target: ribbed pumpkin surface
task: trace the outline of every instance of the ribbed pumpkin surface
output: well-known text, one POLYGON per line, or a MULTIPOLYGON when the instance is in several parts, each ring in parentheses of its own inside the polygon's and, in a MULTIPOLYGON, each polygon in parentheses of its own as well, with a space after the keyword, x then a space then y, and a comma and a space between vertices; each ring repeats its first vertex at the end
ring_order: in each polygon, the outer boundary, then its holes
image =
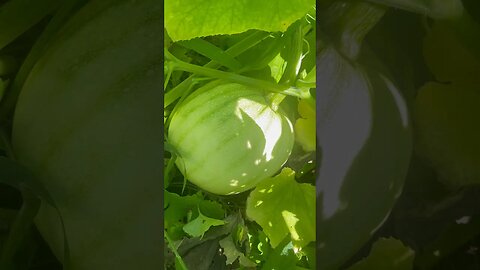
POLYGON ((234 194, 253 188, 258 182, 276 173, 287 160, 292 150, 294 139, 292 126, 289 120, 280 112, 272 110, 265 96, 262 92, 240 84, 231 83, 219 85, 199 94, 195 94, 184 102, 173 116, 169 127, 168 136, 169 142, 175 149, 180 157, 175 163, 190 181, 209 192, 223 195, 234 194))

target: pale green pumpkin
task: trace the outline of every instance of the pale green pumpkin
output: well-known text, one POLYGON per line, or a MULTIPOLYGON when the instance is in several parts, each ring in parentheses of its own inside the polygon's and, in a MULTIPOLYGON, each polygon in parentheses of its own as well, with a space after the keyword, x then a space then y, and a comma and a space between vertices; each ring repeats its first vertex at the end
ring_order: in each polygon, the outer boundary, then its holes
POLYGON ((176 164, 188 180, 209 192, 225 195, 236 194, 252 188, 260 181, 269 177, 276 173, 288 159, 294 143, 293 128, 288 118, 279 111, 272 109, 264 92, 250 87, 235 83, 224 83, 207 90, 202 89, 200 93, 195 93, 179 106, 178 110, 172 117, 168 132, 168 139, 179 155, 176 164))

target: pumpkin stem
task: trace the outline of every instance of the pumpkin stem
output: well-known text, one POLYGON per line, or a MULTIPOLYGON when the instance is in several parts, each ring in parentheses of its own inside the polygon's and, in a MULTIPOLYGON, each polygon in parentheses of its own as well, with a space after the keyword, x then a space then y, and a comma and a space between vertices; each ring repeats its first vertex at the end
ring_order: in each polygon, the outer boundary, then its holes
POLYGON ((270 102, 270 106, 272 110, 277 111, 281 102, 283 101, 286 96, 284 94, 278 93, 271 93, 266 97, 268 98, 270 102))

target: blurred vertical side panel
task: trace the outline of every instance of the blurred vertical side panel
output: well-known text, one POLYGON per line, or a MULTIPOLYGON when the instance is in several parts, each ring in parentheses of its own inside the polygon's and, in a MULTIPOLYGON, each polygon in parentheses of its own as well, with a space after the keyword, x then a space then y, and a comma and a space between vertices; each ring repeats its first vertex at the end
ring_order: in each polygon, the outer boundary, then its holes
POLYGON ((317 8, 318 17, 317 48, 317 144, 319 156, 317 182, 317 249, 318 269, 326 270, 343 269, 349 261, 369 240, 386 220, 396 200, 401 194, 410 160, 411 150, 411 133, 407 107, 400 93, 378 60, 363 41, 365 36, 383 16, 385 8, 363 1, 352 2, 346 1, 324 1, 317 8))
POLYGON ((162 55, 163 2, 156 0, 108 0, 104 1, 89 1, 81 8, 75 9, 51 40, 29 74, 20 94, 14 114, 12 140, 13 150, 19 162, 31 170, 48 192, 52 200, 43 202, 35 222, 41 234, 65 269, 86 270, 94 269, 115 270, 143 269, 148 270, 161 269, 163 252, 162 229, 162 173, 163 153, 162 110, 163 96, 161 91, 163 70, 162 55))

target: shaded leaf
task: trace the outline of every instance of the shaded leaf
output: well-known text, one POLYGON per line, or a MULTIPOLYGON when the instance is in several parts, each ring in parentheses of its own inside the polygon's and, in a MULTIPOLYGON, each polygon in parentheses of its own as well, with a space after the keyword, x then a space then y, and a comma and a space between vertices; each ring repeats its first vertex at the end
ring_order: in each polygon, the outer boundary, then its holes
POLYGON ((212 269, 211 266, 214 259, 218 253, 217 253, 219 245, 217 240, 209 240, 197 246, 189 251, 183 258, 185 263, 189 270, 191 269, 200 270, 208 270, 212 269))
POLYGON ((282 241, 269 255, 261 269, 263 270, 282 269, 296 269, 297 258, 295 254, 294 249, 292 242, 290 242, 288 237, 285 237, 282 241))
POLYGON ((248 247, 249 253, 248 251, 249 258, 253 260, 258 263, 265 261, 265 260, 273 249, 271 247, 269 243, 269 240, 265 233, 261 230, 253 230, 255 231, 251 231, 248 235, 248 247))
POLYGON ((237 249, 231 235, 230 235, 219 241, 220 246, 223 248, 223 253, 226 257, 227 258, 226 262, 227 264, 231 264, 237 260, 238 259, 240 264, 243 266, 248 267, 254 267, 257 265, 256 264, 247 258, 246 258, 244 254, 237 249))

